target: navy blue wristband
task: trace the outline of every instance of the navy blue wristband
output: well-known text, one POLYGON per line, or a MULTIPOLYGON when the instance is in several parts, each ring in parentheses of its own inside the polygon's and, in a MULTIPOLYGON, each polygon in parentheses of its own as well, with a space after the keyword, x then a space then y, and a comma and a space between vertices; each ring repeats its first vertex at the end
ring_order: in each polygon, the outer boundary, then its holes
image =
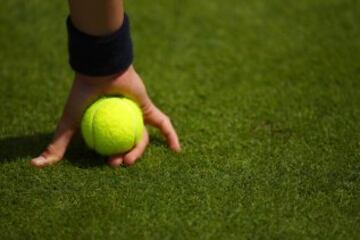
POLYGON ((70 16, 67 19, 68 42, 69 58, 69 63, 74 71, 90 76, 103 76, 115 74, 124 71, 132 64, 133 58, 133 51, 130 33, 130 28, 128 16, 124 13, 124 20, 122 26, 115 32, 109 35, 103 36, 93 36, 80 31, 72 24, 70 16))

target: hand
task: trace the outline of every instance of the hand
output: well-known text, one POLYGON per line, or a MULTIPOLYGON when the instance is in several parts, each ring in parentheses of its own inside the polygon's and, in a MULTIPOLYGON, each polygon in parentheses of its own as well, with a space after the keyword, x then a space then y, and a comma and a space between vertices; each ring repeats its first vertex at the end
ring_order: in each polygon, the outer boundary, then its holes
MULTIPOLYGON (((110 94, 120 94, 129 98, 137 102, 142 109, 145 123, 153 126, 159 129, 162 134, 166 139, 167 143, 172 150, 180 152, 180 144, 175 130, 171 123, 170 119, 153 104, 148 95, 145 87, 141 79, 131 65, 125 72, 115 75, 103 77, 92 77, 76 74, 70 93, 61 118, 59 122, 52 141, 41 155, 31 160, 32 165, 39 168, 54 164, 61 160, 72 138, 79 127, 83 113, 87 106, 100 96, 110 94)), ((134 164, 136 160, 140 158, 149 142, 149 136, 145 127, 142 140, 131 150, 124 154, 112 156, 108 159, 108 164, 113 167, 117 167, 123 164, 130 165, 134 164)))

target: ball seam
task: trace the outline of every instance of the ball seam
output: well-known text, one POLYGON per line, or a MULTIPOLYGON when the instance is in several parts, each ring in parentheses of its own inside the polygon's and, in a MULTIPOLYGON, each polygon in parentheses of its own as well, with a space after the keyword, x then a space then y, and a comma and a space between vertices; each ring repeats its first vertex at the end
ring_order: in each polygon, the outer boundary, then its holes
POLYGON ((132 108, 129 104, 130 103, 126 103, 126 107, 127 107, 129 112, 131 116, 133 127, 133 137, 134 135, 133 140, 133 146, 134 148, 137 143, 136 134, 135 113, 132 108))
POLYGON ((96 141, 94 124, 94 120, 97 113, 99 109, 99 105, 101 105, 101 101, 96 107, 93 113, 91 121, 91 133, 93 145, 94 150, 96 150, 96 141))

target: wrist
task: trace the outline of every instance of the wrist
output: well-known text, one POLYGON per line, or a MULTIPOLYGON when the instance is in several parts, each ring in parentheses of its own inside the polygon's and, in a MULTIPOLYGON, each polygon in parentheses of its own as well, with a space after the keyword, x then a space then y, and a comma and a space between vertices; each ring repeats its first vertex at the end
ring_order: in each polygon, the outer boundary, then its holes
POLYGON ((73 70, 84 75, 98 77, 118 74, 125 71, 131 64, 133 60, 133 54, 132 43, 130 33, 130 27, 128 18, 125 14, 122 26, 115 32, 109 35, 103 36, 95 36, 82 32, 74 26, 70 18, 67 19, 68 39, 69 57, 69 62, 73 70))

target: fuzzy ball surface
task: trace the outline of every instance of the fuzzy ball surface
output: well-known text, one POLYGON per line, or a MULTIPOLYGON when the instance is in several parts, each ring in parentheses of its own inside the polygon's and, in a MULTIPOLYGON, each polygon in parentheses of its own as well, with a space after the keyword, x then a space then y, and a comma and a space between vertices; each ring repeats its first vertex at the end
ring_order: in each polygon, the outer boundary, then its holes
POLYGON ((141 139, 144 127, 142 112, 136 103, 126 98, 116 97, 103 97, 98 100, 88 107, 83 116, 81 123, 81 129, 82 135, 88 147, 94 150, 101 155, 107 156, 124 153, 132 149, 141 139))

